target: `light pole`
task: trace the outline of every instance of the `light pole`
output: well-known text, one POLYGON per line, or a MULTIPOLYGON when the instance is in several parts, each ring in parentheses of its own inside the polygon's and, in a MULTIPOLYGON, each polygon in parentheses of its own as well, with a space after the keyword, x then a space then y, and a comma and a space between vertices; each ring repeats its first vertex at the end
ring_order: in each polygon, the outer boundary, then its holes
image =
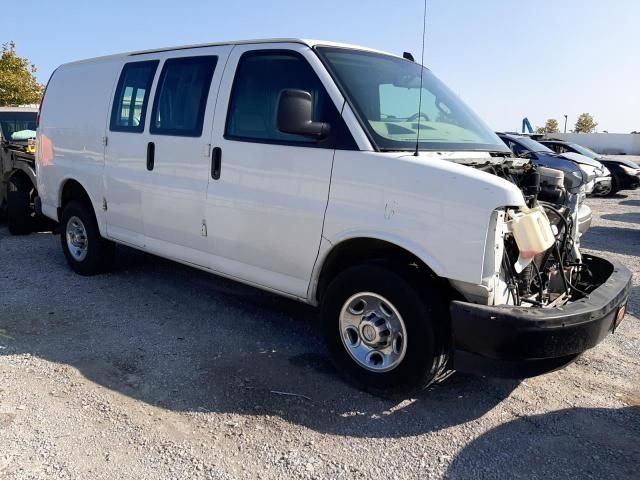
POLYGON ((566 134, 567 119, 568 115, 566 113, 564 116, 565 120, 564 125, 564 133, 566 134))

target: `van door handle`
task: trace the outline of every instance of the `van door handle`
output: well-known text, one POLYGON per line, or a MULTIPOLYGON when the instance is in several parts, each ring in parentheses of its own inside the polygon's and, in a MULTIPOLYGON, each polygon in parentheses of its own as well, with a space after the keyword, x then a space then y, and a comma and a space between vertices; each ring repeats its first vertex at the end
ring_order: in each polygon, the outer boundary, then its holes
POLYGON ((212 152, 211 176, 215 180, 220 179, 221 171, 221 147, 215 147, 212 152))
POLYGON ((154 168, 155 146, 154 142, 149 142, 147 146, 146 167, 148 171, 152 171, 154 168))

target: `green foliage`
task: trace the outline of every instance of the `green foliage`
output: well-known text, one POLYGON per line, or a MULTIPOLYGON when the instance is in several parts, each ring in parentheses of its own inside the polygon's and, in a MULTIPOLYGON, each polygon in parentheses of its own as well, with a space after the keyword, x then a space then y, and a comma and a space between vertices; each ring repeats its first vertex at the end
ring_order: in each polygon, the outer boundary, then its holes
POLYGON ((16 54, 15 43, 11 41, 2 45, 2 51, 0 57, 0 106, 16 106, 34 104, 39 103, 43 90, 43 85, 38 83, 35 76, 36 68, 28 59, 20 57, 16 54))
POLYGON ((546 122, 544 127, 537 127, 536 129, 536 133, 559 133, 559 128, 557 119, 551 118, 546 121, 546 122))
POLYGON ((578 118, 575 125, 574 130, 575 133, 594 133, 597 126, 598 125, 593 118, 589 113, 582 113, 578 118))

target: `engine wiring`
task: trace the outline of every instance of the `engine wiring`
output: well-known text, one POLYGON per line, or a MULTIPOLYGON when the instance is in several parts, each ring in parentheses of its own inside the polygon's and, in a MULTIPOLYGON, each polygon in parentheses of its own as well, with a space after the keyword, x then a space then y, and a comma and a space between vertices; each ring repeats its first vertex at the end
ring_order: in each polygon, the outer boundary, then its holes
MULTIPOLYGON (((567 275, 567 268, 574 270, 578 277, 582 270, 582 263, 570 261, 570 253, 573 248, 574 241, 571 235, 573 228, 573 219, 555 207, 546 202, 540 200, 539 204, 549 214, 558 220, 553 247, 539 257, 534 258, 529 266, 518 274, 515 269, 515 263, 510 252, 510 248, 505 248, 502 263, 507 291, 507 304, 510 298, 515 306, 522 306, 523 302, 537 306, 544 306, 556 302, 559 297, 571 298, 572 293, 585 297, 589 295, 572 283, 572 274, 567 275), (562 292, 550 292, 552 270, 556 271, 562 286, 562 292), (551 300, 552 293, 559 293, 555 300, 551 300), (532 284, 536 288, 531 288, 532 284)), ((518 251, 515 242, 511 237, 511 249, 518 251)))
MULTIPOLYGON (((570 240, 573 244, 573 239, 569 238, 572 230, 569 224, 573 222, 571 218, 567 219, 559 210, 545 202, 539 202, 544 208, 553 212, 560 220, 564 226, 563 232, 562 247, 561 249, 558 245, 558 238, 560 235, 560 231, 556 236, 555 250, 557 257, 561 278, 563 282, 566 294, 570 296, 570 290, 585 297, 589 295, 575 286, 571 283, 570 278, 567 278, 565 268, 565 257, 567 254, 567 247, 570 240)), ((574 266, 579 269, 581 264, 574 266)))

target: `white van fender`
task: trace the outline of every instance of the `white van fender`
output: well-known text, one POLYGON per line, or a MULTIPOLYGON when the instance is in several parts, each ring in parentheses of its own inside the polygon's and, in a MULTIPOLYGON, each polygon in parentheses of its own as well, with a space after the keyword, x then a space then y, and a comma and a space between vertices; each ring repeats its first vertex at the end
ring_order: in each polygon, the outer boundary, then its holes
POLYGON ((323 236, 320 245, 317 259, 310 280, 307 298, 308 303, 314 305, 318 305, 318 289, 321 275, 328 259, 331 255, 347 242, 354 240, 359 240, 375 242, 380 241, 387 243, 414 256, 427 266, 436 275, 441 276, 444 271, 443 267, 428 250, 417 244, 390 232, 383 232, 371 230, 359 229, 355 229, 344 232, 330 239, 323 236))
MULTIPOLYGON (((335 151, 330 193, 322 234, 330 244, 337 245, 349 238, 364 237, 383 240, 404 249, 419 259, 441 278, 477 284, 482 282, 488 234, 493 213, 496 209, 523 207, 525 203, 521 192, 516 185, 495 175, 458 163, 463 159, 451 158, 445 153, 421 152, 418 157, 410 153, 335 151)), ((477 155, 476 161, 481 164, 492 161, 490 156, 463 152, 460 157, 477 155)))
MULTIPOLYGON (((101 236, 106 238, 107 234, 106 229, 106 218, 105 211, 103 208, 103 198, 95 198, 95 194, 92 194, 91 190, 86 188, 85 183, 70 175, 64 175, 60 181, 57 191, 57 201, 55 214, 59 223, 61 220, 63 193, 65 188, 69 182, 75 182, 83 189, 90 201, 99 229, 101 236)), ((45 210, 46 207, 43 204, 43 213, 48 214, 45 210)))

